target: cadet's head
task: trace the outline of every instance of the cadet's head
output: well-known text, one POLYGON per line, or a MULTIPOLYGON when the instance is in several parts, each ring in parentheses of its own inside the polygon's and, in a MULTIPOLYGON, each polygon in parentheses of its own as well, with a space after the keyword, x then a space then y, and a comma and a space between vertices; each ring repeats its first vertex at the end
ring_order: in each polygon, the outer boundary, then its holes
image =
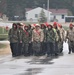
POLYGON ((53 28, 52 25, 49 24, 47 27, 49 28, 47 29, 52 29, 53 28))
POLYGON ((41 28, 43 29, 46 28, 45 24, 41 24, 41 28))
POLYGON ((28 26, 26 24, 24 27, 25 30, 28 30, 28 26))
POLYGON ((37 30, 40 29, 40 25, 38 24, 37 23, 35 27, 37 30))
POLYGON ((53 26, 56 30, 57 28, 57 23, 55 22, 54 21, 53 26))
POLYGON ((62 25, 60 24, 57 25, 59 26, 57 27, 62 28, 62 25))
POLYGON ((31 29, 31 25, 29 23, 28 28, 29 29, 31 29))
POLYGON ((17 29, 17 24, 15 23, 13 23, 12 27, 15 29, 17 29))
POLYGON ((71 29, 73 29, 73 24, 70 24, 69 27, 71 29))
POLYGON ((18 28, 22 28, 22 25, 19 23, 17 23, 18 28))

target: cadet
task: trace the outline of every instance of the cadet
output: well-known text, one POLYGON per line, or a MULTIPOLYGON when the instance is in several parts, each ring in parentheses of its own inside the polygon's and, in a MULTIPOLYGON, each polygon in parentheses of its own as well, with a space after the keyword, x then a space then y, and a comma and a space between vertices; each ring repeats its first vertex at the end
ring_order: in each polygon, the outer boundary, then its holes
POLYGON ((63 51, 63 43, 65 40, 65 31, 63 27, 62 29, 62 25, 59 24, 58 26, 59 28, 61 39, 59 42, 59 45, 58 46, 61 54, 63 51))
POLYGON ((55 56, 59 55, 59 51, 60 52, 58 47, 59 41, 61 41, 60 31, 59 30, 57 26, 57 24, 58 23, 54 22, 53 27, 54 27, 55 37, 55 56))
POLYGON ((72 51, 74 54, 74 32, 73 25, 71 23, 69 26, 69 30, 68 28, 66 37, 68 40, 69 51, 68 54, 71 54, 72 51))
POLYGON ((17 55, 18 43, 18 35, 17 26, 14 22, 12 26, 12 27, 9 31, 9 35, 8 33, 9 36, 10 46, 13 58, 14 56, 15 58, 18 54, 17 55))
POLYGON ((26 25, 24 26, 23 37, 23 52, 24 56, 28 56, 28 55, 29 51, 28 53, 29 43, 29 37, 28 26, 26 25))
POLYGON ((22 25, 19 23, 17 23, 18 29, 18 55, 20 56, 22 53, 22 48, 23 50, 22 44, 23 32, 22 25))
POLYGON ((29 47, 28 52, 29 50, 29 55, 33 55, 32 44, 32 31, 30 23, 28 26, 29 38, 29 47))
POLYGON ((53 56, 54 55, 54 51, 55 45, 54 47, 55 41, 55 33, 53 29, 52 25, 49 25, 47 26, 48 28, 46 35, 47 47, 47 56, 53 56))
POLYGON ((46 25, 45 24, 41 24, 41 29, 42 29, 44 34, 44 38, 42 44, 42 55, 45 55, 47 50, 46 39, 46 25))
POLYGON ((35 28, 32 33, 32 37, 33 47, 34 55, 41 55, 42 50, 41 52, 42 49, 41 48, 41 43, 43 42, 44 36, 43 32, 40 28, 40 25, 38 24, 36 24, 35 28))

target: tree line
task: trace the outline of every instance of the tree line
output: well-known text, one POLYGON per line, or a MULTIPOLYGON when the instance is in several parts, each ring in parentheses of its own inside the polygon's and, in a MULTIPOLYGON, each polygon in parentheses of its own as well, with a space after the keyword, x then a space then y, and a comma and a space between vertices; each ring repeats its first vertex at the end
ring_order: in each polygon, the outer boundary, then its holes
MULTIPOLYGON (((25 8, 31 8, 42 7, 47 8, 47 0, 2 0, 0 1, 5 1, 6 5, 5 9, 1 11, 6 14, 7 14, 8 17, 12 18, 14 15, 22 13, 23 14, 22 17, 24 15, 25 11, 25 8)), ((72 13, 74 16, 74 8, 73 10, 74 6, 74 0, 49 0, 49 7, 52 8, 57 9, 64 8, 69 9, 72 13)), ((1 10, 1 6, 0 8, 1 10)), ((25 17, 23 17, 23 18, 24 18, 25 17)))

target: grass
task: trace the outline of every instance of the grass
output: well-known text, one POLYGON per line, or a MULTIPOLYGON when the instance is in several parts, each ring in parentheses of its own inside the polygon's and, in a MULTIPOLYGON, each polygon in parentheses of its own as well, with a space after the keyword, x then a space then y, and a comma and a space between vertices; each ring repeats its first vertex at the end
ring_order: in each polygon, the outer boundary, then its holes
POLYGON ((0 34, 0 40, 7 40, 8 39, 8 35, 6 34, 7 35, 0 34))
POLYGON ((8 31, 4 28, 0 27, 0 34, 8 34, 8 31))
POLYGON ((0 49, 3 48, 4 48, 8 45, 0 44, 0 45, 0 49))
POLYGON ((8 31, 6 31, 6 29, 2 27, 0 27, 0 40, 4 40, 8 39, 8 31))

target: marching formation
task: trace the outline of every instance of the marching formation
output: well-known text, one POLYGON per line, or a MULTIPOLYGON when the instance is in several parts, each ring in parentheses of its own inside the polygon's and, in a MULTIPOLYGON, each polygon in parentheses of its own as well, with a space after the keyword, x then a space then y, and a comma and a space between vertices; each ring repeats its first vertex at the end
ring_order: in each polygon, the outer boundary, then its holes
POLYGON ((57 56, 61 53, 63 52, 63 45, 64 41, 66 42, 68 38, 69 51, 69 55, 71 52, 74 52, 74 33, 73 24, 71 24, 70 23, 69 28, 66 32, 66 29, 65 31, 61 24, 56 24, 58 23, 54 22, 53 25, 47 23, 39 24, 32 24, 26 25, 22 23, 23 24, 19 23, 13 23, 12 27, 9 31, 9 35, 8 33, 9 36, 10 46, 12 54, 12 57, 15 57, 23 55, 26 56, 32 56, 32 55, 36 56, 40 56, 47 55, 47 57, 53 56, 57 56))

